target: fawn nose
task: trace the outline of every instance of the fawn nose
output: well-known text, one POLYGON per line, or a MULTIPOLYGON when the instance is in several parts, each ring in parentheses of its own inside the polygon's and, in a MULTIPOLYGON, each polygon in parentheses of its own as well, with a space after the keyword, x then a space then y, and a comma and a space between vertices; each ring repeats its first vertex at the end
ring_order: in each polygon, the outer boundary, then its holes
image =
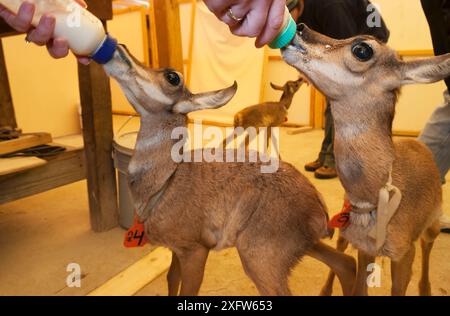
POLYGON ((304 31, 305 31, 306 27, 307 26, 303 23, 301 23, 297 25, 297 32, 298 32, 300 36, 302 36, 304 31))
POLYGON ((117 46, 117 51, 119 55, 121 60, 127 64, 131 69, 132 65, 132 64, 130 60, 128 55, 126 46, 122 44, 121 44, 117 46))

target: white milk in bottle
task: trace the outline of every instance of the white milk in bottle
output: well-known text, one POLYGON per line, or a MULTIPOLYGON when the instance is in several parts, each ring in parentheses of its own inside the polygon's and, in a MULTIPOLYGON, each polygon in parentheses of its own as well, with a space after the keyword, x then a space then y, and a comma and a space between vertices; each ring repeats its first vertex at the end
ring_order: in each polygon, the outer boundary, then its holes
POLYGON ((17 13, 22 3, 27 2, 34 3, 36 8, 32 23, 36 27, 42 15, 47 14, 54 16, 56 20, 54 37, 60 37, 67 40, 70 48, 76 55, 83 56, 88 56, 98 63, 103 64, 109 61, 112 57, 117 45, 117 41, 106 33, 100 20, 73 0, 0 0, 0 4, 7 8, 12 12, 17 13))

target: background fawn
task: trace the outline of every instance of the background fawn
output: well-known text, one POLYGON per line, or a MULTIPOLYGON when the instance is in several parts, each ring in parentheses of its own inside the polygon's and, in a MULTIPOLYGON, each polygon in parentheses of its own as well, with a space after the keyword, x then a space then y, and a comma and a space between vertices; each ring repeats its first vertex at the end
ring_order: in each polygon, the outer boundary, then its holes
POLYGON ((342 283, 344 294, 350 294, 354 282, 355 264, 354 259, 323 244, 318 240, 329 235, 327 227, 327 210, 319 193, 307 179, 288 163, 281 162, 279 170, 272 174, 260 173, 260 163, 238 163, 174 162, 171 156, 172 147, 178 140, 170 137, 174 128, 187 126, 186 114, 192 111, 223 106, 235 95, 237 85, 216 92, 193 94, 187 90, 180 74, 170 69, 152 70, 143 66, 120 45, 112 61, 105 65, 105 71, 118 81, 132 105, 141 114, 141 125, 134 154, 129 165, 129 185, 138 215, 145 224, 147 237, 152 244, 165 246, 172 250, 173 258, 168 275, 169 295, 196 295, 200 288, 209 251, 236 246, 245 270, 262 295, 289 295, 288 278, 290 271, 303 255, 308 254, 330 266, 336 273, 342 283))
MULTIPOLYGON (((234 127, 241 127, 245 129, 254 127, 258 133, 260 128, 267 127, 267 137, 266 141, 267 147, 269 147, 271 136, 271 127, 276 127, 280 126, 287 121, 288 111, 292 103, 294 96, 305 82, 304 78, 300 77, 298 80, 292 81, 287 81, 282 87, 271 83, 271 87, 275 90, 283 91, 283 94, 278 102, 267 102, 260 104, 247 107, 235 114, 234 119, 234 127)), ((234 139, 235 135, 233 133, 223 141, 223 149, 234 139)), ((252 139, 247 135, 244 141, 247 145, 252 139)))
MULTIPOLYGON (((392 295, 404 295, 411 277, 415 249, 414 242, 421 237, 422 253, 422 277, 420 283, 420 295, 430 295, 429 268, 430 251, 439 232, 438 219, 441 213, 442 194, 438 171, 430 151, 422 144, 414 140, 392 141, 391 131, 398 91, 402 85, 414 83, 432 83, 450 76, 450 55, 409 62, 402 61, 395 51, 371 37, 361 36, 344 40, 334 40, 309 29, 302 24, 295 39, 283 52, 284 59, 303 74, 330 99, 335 125, 335 152, 338 174, 352 208, 349 225, 341 231, 342 237, 358 249, 358 271, 354 294, 367 295, 367 267, 378 256, 386 256, 391 259, 392 295), (380 220, 386 220, 385 216, 380 216, 379 201, 383 188, 392 188, 389 177, 392 176, 392 185, 399 189, 402 197, 400 204, 387 225, 385 239, 373 238, 371 232, 380 220)), ((331 277, 323 293, 331 294, 331 277)), ((340 239, 339 247, 344 250, 347 244, 340 239)), ((394 199, 392 192, 389 196, 394 199)))

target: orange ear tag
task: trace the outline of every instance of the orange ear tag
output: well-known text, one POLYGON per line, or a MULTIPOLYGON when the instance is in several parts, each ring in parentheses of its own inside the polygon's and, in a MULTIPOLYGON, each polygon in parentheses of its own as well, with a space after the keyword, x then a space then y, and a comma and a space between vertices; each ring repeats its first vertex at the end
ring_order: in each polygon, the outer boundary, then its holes
POLYGON ((124 242, 124 246, 127 248, 131 248, 140 247, 144 246, 148 241, 145 235, 145 230, 144 223, 139 222, 139 218, 135 215, 134 224, 125 234, 124 242))
POLYGON ((346 200, 343 207, 342 211, 338 214, 336 215, 329 221, 328 226, 330 228, 337 228, 341 229, 345 228, 350 224, 350 220, 351 204, 346 200))
POLYGON ((285 117, 285 122, 288 122, 288 117, 285 117))

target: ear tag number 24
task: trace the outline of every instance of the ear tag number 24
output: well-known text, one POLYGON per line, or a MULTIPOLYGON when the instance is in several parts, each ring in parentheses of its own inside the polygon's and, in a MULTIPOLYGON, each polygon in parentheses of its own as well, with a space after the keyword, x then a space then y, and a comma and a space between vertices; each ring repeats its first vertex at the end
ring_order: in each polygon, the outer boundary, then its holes
POLYGON ((124 246, 127 248, 143 247, 148 241, 145 235, 145 228, 144 223, 139 222, 139 221, 136 215, 134 221, 134 225, 125 233, 124 246))

